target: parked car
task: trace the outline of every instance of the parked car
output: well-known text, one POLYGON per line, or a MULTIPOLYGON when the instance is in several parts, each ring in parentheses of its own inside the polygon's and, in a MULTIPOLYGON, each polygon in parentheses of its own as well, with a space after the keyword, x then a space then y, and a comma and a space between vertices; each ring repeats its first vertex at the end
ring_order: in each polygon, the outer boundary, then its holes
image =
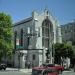
POLYGON ((6 70, 6 64, 5 63, 1 63, 0 66, 0 70, 6 70))
POLYGON ((64 69, 64 67, 60 65, 57 65, 46 63, 41 65, 44 67, 53 67, 59 72, 57 73, 62 73, 64 69))
POLYGON ((55 68, 45 67, 34 67, 32 70, 32 75, 59 75, 56 69, 55 68))

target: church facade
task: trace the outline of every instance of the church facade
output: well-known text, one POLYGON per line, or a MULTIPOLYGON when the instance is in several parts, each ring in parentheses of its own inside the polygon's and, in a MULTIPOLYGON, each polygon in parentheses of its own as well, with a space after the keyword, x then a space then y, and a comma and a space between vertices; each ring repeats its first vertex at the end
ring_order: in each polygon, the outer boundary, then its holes
POLYGON ((57 21, 47 9, 46 9, 41 13, 40 14, 35 11, 33 11, 31 17, 28 18, 20 21, 14 24, 13 28, 14 36, 13 35, 14 41, 14 52, 15 50, 14 57, 14 66, 16 67, 25 68, 28 62, 29 64, 30 62, 30 67, 39 66, 43 63, 47 62, 52 63, 53 63, 52 58, 53 60, 54 49, 52 49, 52 46, 53 44, 59 42, 57 43, 62 43, 61 30, 59 23, 57 21), (47 59, 46 53, 48 49, 50 53, 49 54, 48 58, 47 59))

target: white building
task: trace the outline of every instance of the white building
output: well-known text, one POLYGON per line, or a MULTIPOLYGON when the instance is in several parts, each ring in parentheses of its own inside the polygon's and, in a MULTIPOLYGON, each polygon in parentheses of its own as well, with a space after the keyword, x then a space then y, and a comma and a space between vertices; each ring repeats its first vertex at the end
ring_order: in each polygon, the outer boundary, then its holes
POLYGON ((52 55, 54 51, 52 51, 52 44, 56 43, 57 42, 61 43, 62 41, 61 34, 61 30, 60 26, 57 21, 47 9, 46 9, 41 13, 40 14, 35 11, 33 11, 31 17, 28 18, 18 22, 14 24, 13 28, 14 36, 15 51, 14 62, 14 66, 16 67, 20 66, 21 68, 25 68, 25 64, 26 62, 30 62, 31 64, 31 66, 39 66, 43 63, 46 62, 46 50, 49 50, 50 52, 49 58, 49 62, 52 63, 52 56, 54 55, 52 55), (20 56, 18 55, 20 54, 20 56), (19 59, 18 57, 19 56, 19 59))

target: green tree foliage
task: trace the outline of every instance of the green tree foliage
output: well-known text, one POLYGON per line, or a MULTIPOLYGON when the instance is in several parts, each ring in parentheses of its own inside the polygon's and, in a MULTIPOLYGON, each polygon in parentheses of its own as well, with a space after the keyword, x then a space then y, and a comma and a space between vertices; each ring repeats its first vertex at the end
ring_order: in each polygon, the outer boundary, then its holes
POLYGON ((55 53, 55 59, 58 60, 59 63, 61 57, 67 57, 72 58, 73 54, 72 45, 63 43, 57 43, 54 45, 55 53))
POLYGON ((55 49, 55 55, 61 56, 64 57, 72 57, 73 53, 72 46, 73 45, 62 43, 63 44, 57 43, 54 45, 55 49))
POLYGON ((0 61, 2 57, 5 56, 9 56, 10 57, 12 52, 13 46, 11 39, 12 39, 12 29, 11 31, 12 25, 12 21, 10 16, 4 13, 0 13, 0 61))

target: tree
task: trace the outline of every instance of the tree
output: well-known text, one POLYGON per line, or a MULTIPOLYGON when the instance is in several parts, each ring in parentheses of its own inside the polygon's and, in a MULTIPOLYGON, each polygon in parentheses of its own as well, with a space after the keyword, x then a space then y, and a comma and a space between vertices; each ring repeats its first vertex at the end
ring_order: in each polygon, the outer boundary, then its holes
POLYGON ((1 59, 4 55, 6 58, 6 56, 10 57, 12 54, 13 44, 11 40, 12 38, 12 29, 11 31, 12 25, 12 21, 10 16, 4 13, 0 13, 0 62, 1 60, 1 59))
POLYGON ((67 58, 66 57, 72 58, 73 54, 72 45, 65 43, 57 43, 54 45, 55 53, 55 59, 56 63, 59 63, 60 65, 60 62, 61 60, 60 61, 61 57, 67 58))

